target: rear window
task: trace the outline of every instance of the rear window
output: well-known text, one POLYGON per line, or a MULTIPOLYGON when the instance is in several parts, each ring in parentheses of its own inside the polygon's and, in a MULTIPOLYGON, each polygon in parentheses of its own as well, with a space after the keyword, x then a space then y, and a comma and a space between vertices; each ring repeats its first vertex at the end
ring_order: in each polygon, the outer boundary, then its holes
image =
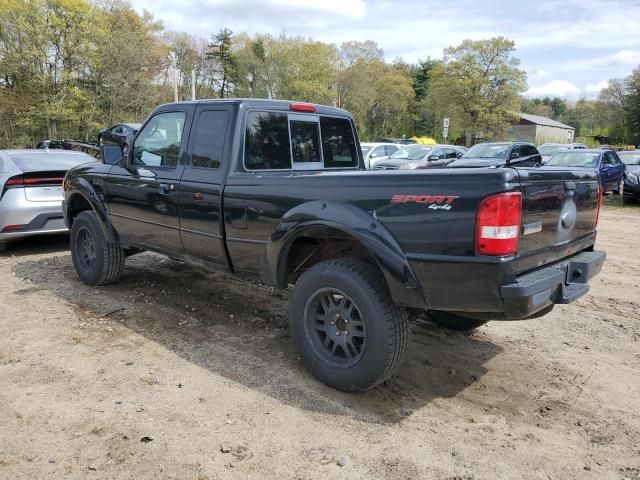
POLYGON ((275 112, 261 112, 253 111, 248 113, 245 140, 245 167, 249 170, 280 170, 291 169, 294 164, 296 169, 353 168, 358 166, 358 154, 350 119, 310 115, 291 114, 275 112))
POLYGON ((349 120, 344 118, 328 117, 321 116, 320 121, 322 144, 322 148, 324 156, 324 164, 325 168, 350 168, 357 167, 358 163, 358 155, 352 127, 349 120))
POLYGON ((54 170, 65 171, 82 164, 95 161, 96 159, 84 153, 64 151, 49 151, 42 150, 34 152, 22 152, 9 154, 11 159, 22 172, 45 171, 54 170))

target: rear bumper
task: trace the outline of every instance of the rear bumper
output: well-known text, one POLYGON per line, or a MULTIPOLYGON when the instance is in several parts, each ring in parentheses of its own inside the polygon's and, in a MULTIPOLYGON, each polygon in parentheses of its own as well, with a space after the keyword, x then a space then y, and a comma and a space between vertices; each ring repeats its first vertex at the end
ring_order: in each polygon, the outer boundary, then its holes
POLYGON ((602 251, 594 251, 590 252, 583 252, 558 263, 524 275, 517 277, 515 282, 501 287, 501 296, 504 300, 506 318, 512 319, 523 319, 529 317, 550 306, 557 304, 567 304, 576 300, 588 292, 589 288, 588 281, 600 272, 606 258, 606 253, 602 251))
POLYGON ((26 199, 23 189, 13 189, 6 192, 0 202, 0 243, 34 235, 66 232, 67 230, 64 220, 60 201, 30 201, 26 199))
POLYGON ((591 247, 585 246, 574 254, 556 262, 520 275, 517 274, 517 259, 513 257, 489 257, 481 259, 477 257, 458 257, 457 261, 438 262, 423 256, 410 258, 411 267, 420 282, 428 309, 452 312, 464 316, 506 320, 526 319, 552 305, 570 303, 586 293, 589 289, 588 282, 592 277, 599 273, 606 257, 606 253, 599 251, 590 251, 591 247))

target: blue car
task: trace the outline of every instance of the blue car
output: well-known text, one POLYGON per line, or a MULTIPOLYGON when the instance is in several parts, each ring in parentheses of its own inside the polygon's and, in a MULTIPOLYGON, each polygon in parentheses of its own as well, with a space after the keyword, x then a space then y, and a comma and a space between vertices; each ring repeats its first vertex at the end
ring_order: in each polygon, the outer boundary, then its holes
POLYGON ((603 193, 611 191, 615 194, 620 194, 622 189, 623 182, 625 175, 625 166, 614 150, 594 149, 580 149, 563 151, 557 154, 550 159, 544 168, 551 167, 578 167, 595 169, 598 172, 603 193))

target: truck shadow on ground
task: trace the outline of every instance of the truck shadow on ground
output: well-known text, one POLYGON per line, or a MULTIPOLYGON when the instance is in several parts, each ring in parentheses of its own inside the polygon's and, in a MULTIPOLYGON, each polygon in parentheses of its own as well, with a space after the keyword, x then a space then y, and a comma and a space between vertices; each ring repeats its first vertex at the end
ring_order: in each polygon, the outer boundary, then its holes
MULTIPOLYGON (((485 364, 503 350, 482 333, 468 335, 441 330, 427 321, 414 324, 407 358, 394 378, 369 392, 347 394, 330 389, 313 379, 300 362, 288 334, 286 313, 288 293, 220 273, 208 272, 152 254, 146 253, 128 258, 124 277, 120 283, 103 287, 88 287, 78 280, 69 255, 52 257, 44 261, 22 261, 13 268, 17 276, 30 280, 40 290, 46 290, 75 305, 77 318, 69 318, 74 322, 96 322, 101 318, 120 323, 133 331, 162 345, 176 354, 216 374, 262 392, 290 405, 311 411, 351 416, 367 422, 390 423, 401 421, 435 399, 453 397, 464 391, 481 394, 484 387, 480 379, 487 371, 485 364)), ((102 346, 109 339, 101 339, 102 346)))

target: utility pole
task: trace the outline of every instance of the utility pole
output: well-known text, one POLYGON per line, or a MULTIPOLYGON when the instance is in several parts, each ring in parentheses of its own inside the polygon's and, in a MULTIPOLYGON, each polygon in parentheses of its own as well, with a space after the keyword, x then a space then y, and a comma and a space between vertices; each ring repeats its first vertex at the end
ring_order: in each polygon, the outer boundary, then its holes
POLYGON ((173 71, 173 80, 174 98, 174 102, 178 102, 178 95, 177 72, 177 65, 176 56, 175 52, 169 52, 169 57, 171 60, 171 67, 173 71))
POLYGON ((192 101, 196 101, 196 74, 195 69, 192 69, 191 74, 191 97, 192 101))

